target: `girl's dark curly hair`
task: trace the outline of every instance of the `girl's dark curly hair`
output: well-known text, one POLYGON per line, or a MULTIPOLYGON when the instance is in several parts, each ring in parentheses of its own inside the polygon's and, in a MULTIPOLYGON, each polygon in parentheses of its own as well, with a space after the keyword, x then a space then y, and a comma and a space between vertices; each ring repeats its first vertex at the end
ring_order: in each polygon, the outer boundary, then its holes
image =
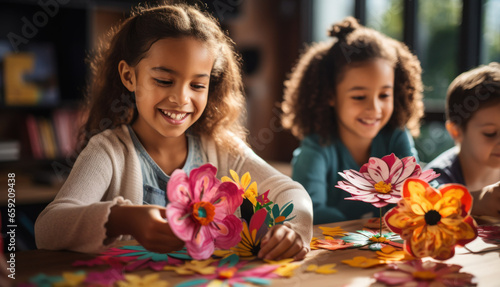
POLYGON ((192 6, 180 4, 171 5, 166 4, 153 7, 137 7, 128 19, 111 30, 108 36, 111 40, 102 42, 98 48, 95 57, 91 60, 92 80, 88 87, 87 96, 88 100, 89 116, 80 133, 80 137, 85 143, 91 136, 104 130, 114 128, 123 124, 131 124, 137 117, 134 95, 129 92, 122 83, 118 70, 118 63, 123 60, 132 67, 138 64, 155 42, 161 39, 171 37, 192 37, 207 44, 215 56, 215 61, 210 77, 207 106, 199 120, 191 127, 192 131, 200 135, 207 135, 214 138, 216 142, 229 150, 233 151, 233 144, 232 139, 236 136, 244 141, 247 133, 243 125, 245 117, 245 106, 240 69, 240 57, 234 52, 234 43, 221 29, 217 21, 211 16, 192 6))
POLYGON ((389 61, 394 67, 395 74, 394 87, 394 111, 388 123, 390 127, 408 128, 415 137, 419 134, 420 120, 423 115, 421 68, 419 60, 409 50, 404 44, 388 37, 372 29, 361 26, 354 18, 348 17, 333 26, 328 34, 336 40, 332 43, 323 42, 312 44, 302 55, 285 84, 282 123, 285 128, 290 129, 294 136, 301 139, 310 134, 318 134, 325 145, 338 136, 337 116, 334 108, 330 106, 329 101, 336 96, 336 88, 338 83, 342 81, 346 69, 370 60, 380 58, 389 61))

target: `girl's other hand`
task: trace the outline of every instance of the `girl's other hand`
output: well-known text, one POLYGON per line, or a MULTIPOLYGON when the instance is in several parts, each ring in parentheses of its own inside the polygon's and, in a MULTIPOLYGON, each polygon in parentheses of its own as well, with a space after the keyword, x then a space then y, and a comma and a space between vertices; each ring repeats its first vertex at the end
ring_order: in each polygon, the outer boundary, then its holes
POLYGON ((110 237, 126 234, 130 234, 146 249, 153 252, 166 253, 182 249, 185 243, 174 234, 166 220, 166 211, 165 207, 152 205, 134 206, 112 206, 108 222, 106 225, 107 229, 107 236, 110 237))
POLYGON ((302 260, 309 251, 309 246, 305 244, 299 235, 292 229, 288 223, 284 223, 286 224, 273 226, 261 240, 261 248, 258 254, 259 258, 271 260, 279 260, 288 258, 292 258, 295 260, 302 260))
POLYGON ((493 217, 500 218, 500 181, 496 183, 485 187, 481 191, 471 192, 474 198, 472 210, 472 215, 481 216, 489 216, 493 217))

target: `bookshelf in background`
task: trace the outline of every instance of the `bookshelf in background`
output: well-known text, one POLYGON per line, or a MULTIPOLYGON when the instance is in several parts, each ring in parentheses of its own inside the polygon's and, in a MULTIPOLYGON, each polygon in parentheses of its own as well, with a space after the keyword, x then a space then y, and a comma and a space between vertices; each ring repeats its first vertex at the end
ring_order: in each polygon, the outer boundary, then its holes
MULTIPOLYGON (((0 0, 0 184, 6 180, 6 173, 16 172, 16 216, 19 222, 16 238, 17 250, 35 249, 33 225, 40 211, 53 199, 64 180, 53 166, 58 164, 66 168, 64 175, 68 175, 69 171, 77 156, 75 149, 79 127, 82 122, 83 113, 81 109, 88 72, 86 58, 101 36, 120 19, 124 18, 132 6, 136 5, 139 1, 117 1, 77 0, 68 1, 52 0, 0 0)), ((0 210, 3 215, 7 205, 0 199, 0 210)), ((2 199, 8 198, 2 189, 0 193, 2 199)), ((2 225, 6 224, 6 217, 2 217, 2 225)))

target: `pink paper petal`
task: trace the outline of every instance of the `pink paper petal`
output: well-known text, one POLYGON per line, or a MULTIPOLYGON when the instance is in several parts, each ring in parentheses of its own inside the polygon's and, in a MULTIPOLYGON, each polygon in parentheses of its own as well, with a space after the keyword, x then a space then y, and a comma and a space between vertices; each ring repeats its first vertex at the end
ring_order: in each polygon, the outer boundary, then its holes
POLYGON ((194 195, 191 190, 190 183, 187 176, 183 170, 177 169, 172 174, 169 180, 167 187, 167 196, 169 202, 176 202, 180 204, 186 205, 193 199, 194 195))
POLYGON ((167 205, 167 209, 166 213, 168 222, 172 230, 175 234, 180 239, 184 241, 190 240, 193 238, 196 227, 196 224, 193 219, 191 215, 185 215, 191 212, 186 210, 186 206, 181 203, 175 202, 171 202, 167 205))
POLYGON ((221 222, 216 222, 218 229, 211 229, 213 233, 215 231, 217 234, 213 236, 215 238, 215 247, 222 249, 229 249, 237 245, 241 240, 240 234, 242 230, 243 226, 241 220, 237 217, 233 215, 229 215, 221 222))
POLYGON ((386 178, 387 180, 389 176, 389 169, 386 162, 380 159, 373 157, 369 159, 369 163, 370 165, 368 169, 368 173, 375 183, 377 183, 381 181, 385 182, 386 178))

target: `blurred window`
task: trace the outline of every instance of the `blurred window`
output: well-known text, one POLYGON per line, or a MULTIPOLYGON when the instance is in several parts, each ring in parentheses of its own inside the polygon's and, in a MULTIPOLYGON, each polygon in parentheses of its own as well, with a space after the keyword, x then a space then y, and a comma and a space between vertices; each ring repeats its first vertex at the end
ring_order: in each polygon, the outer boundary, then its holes
POLYGON ((321 41, 328 40, 327 32, 333 24, 342 20, 346 17, 350 15, 354 15, 354 5, 355 1, 351 0, 314 0, 313 4, 312 31, 312 41, 317 42, 321 41))
POLYGON ((480 58, 481 64, 486 64, 495 61, 500 63, 500 16, 499 18, 500 10, 500 0, 486 0, 483 6, 483 14, 482 29, 483 33, 481 41, 481 53, 480 58))
POLYGON ((366 26, 381 32, 390 37, 403 42, 403 0, 367 0, 366 5, 366 26))

